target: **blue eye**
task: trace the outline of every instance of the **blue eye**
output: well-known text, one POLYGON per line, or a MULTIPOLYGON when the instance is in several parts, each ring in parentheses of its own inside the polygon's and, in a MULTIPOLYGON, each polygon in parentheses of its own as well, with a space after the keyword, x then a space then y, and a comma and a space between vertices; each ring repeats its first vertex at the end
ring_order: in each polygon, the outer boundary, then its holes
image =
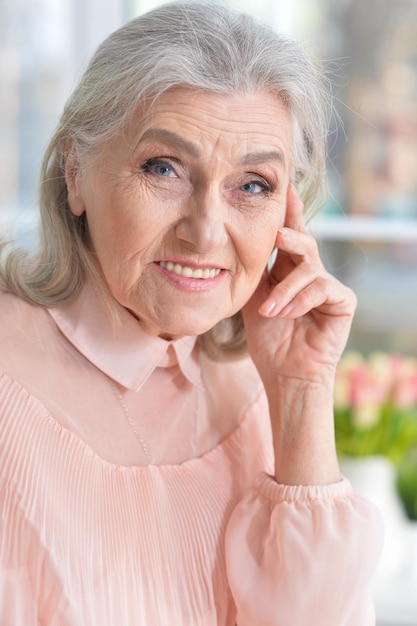
POLYGON ((176 176, 175 172, 168 162, 162 160, 156 159, 150 159, 144 163, 141 167, 142 171, 152 173, 158 176, 165 177, 172 177, 176 176))
POLYGON ((154 168, 155 173, 162 176, 169 176, 173 175, 173 173, 172 169, 165 165, 155 165, 154 168))
POLYGON ((250 194, 268 194, 271 190, 270 186, 266 182, 260 181, 251 181, 246 183, 240 187, 241 190, 250 194))

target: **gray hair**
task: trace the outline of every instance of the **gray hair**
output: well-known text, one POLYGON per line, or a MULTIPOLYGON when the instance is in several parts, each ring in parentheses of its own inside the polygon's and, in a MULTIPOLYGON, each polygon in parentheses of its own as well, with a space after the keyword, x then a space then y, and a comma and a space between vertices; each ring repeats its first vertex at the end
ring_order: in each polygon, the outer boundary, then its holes
MULTIPOLYGON (((322 74, 310 58, 298 44, 244 14, 210 2, 186 0, 167 4, 131 21, 113 33, 99 46, 79 84, 69 99, 45 155, 41 171, 40 194, 41 236, 38 256, 32 265, 16 250, 8 254, 1 270, 0 277, 11 290, 32 303, 44 306, 51 306, 70 298, 78 292, 88 274, 103 283, 94 262, 85 216, 75 217, 69 209, 65 179, 65 159, 69 137, 81 158, 87 157, 122 130, 139 106, 149 110, 156 98, 169 89, 180 86, 228 95, 234 94, 269 93, 283 102, 291 114, 294 126, 293 179, 304 202, 306 214, 310 215, 324 199, 326 146, 328 127, 329 97, 322 74)), ((204 349, 213 356, 240 352, 244 345, 244 332, 241 316, 237 315, 213 328, 201 340, 204 349)))

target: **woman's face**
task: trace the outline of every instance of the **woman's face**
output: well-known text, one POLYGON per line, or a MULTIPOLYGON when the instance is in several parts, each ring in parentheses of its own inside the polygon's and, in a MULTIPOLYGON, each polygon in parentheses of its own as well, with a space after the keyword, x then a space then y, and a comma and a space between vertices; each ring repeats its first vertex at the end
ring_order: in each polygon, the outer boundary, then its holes
POLYGON ((70 208, 75 215, 86 213, 92 244, 102 272, 115 299, 139 318, 148 333, 172 337, 187 334, 201 334, 242 308, 255 290, 275 243, 276 231, 284 223, 287 190, 292 166, 292 125, 289 113, 277 99, 267 94, 240 96, 226 96, 177 88, 162 95, 145 119, 140 110, 123 132, 111 141, 86 164, 80 163, 75 167, 66 167, 70 208))

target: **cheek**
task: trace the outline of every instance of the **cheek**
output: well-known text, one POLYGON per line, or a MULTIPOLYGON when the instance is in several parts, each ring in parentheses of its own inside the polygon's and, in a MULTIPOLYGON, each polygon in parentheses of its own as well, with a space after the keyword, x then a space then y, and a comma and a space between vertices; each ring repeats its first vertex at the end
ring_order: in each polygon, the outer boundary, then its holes
POLYGON ((92 247, 95 253, 97 261, 105 275, 107 279, 111 281, 113 276, 119 276, 121 267, 126 266, 126 260, 136 252, 135 247, 138 243, 133 226, 130 222, 126 228, 126 217, 121 213, 111 210, 106 206, 100 205, 100 212, 95 211, 91 213, 87 213, 87 217, 92 247))
POLYGON ((253 291, 257 286, 268 263, 273 247, 272 245, 267 247, 265 244, 265 247, 257 246, 255 249, 254 253, 250 259, 248 259, 248 268, 247 277, 249 278, 248 285, 250 290, 253 291))
POLYGON ((269 213, 260 220, 255 220, 247 226, 242 235, 242 252, 245 258, 244 262, 248 271, 259 275, 264 269, 275 246, 277 231, 284 223, 283 212, 285 211, 281 210, 278 212, 269 213))
POLYGON ((143 204, 130 195, 116 194, 110 194, 106 197, 101 197, 96 201, 92 210, 87 212, 87 216, 91 237, 95 250, 108 255, 113 251, 120 251, 125 249, 128 254, 135 242, 139 244, 138 235, 150 231, 151 224, 146 222, 143 218, 144 213, 138 209, 143 204))

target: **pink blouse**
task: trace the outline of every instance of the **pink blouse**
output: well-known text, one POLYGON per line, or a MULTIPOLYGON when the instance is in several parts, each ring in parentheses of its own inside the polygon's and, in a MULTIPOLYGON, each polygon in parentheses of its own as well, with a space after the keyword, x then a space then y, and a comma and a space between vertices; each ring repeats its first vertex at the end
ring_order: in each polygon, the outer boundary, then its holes
POLYGON ((49 311, 31 306, 10 294, 0 294, 0 626, 244 626, 370 626, 376 622, 368 587, 382 544, 381 520, 373 505, 353 493, 347 480, 325 486, 284 486, 272 481, 273 456, 266 397, 251 360, 221 363, 210 362, 189 336, 172 342, 144 334, 138 321, 122 308, 114 321, 92 287, 86 287, 75 300, 49 311))

